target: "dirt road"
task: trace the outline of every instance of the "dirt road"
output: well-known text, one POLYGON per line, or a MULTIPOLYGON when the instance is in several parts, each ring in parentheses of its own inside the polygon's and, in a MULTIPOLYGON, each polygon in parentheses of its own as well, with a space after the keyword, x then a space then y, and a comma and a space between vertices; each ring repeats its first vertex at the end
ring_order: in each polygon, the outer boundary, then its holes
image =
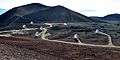
POLYGON ((103 47, 109 47, 120 48, 120 46, 116 46, 112 44, 111 37, 111 36, 105 33, 100 32, 100 34, 102 34, 108 36, 109 44, 107 45, 99 45, 91 44, 81 43, 83 42, 78 43, 68 42, 55 40, 49 40, 49 39, 45 37, 45 33, 47 32, 47 28, 44 28, 44 31, 42 32, 41 39, 43 40, 55 42, 63 43, 76 45, 81 45, 90 46, 103 47))

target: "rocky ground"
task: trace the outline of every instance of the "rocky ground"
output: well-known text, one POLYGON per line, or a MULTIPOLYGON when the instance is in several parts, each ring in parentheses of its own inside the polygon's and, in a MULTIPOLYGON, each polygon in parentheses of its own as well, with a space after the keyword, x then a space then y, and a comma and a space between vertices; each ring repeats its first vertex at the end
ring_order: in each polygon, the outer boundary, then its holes
MULTIPOLYGON (((0 60, 120 60, 120 49, 118 48, 113 48, 97 47, 83 46, 67 44, 55 42, 51 42, 42 40, 40 38, 36 39, 35 39, 34 35, 33 35, 35 31, 29 33, 32 33, 28 35, 14 35, 11 37, 0 37, 0 60)), ((108 39, 107 37, 103 35, 97 34, 94 33, 96 28, 99 28, 101 32, 103 32, 109 34, 112 38, 113 44, 116 45, 120 46, 120 25, 116 24, 102 23, 80 23, 76 24, 71 24, 67 26, 63 26, 63 25, 58 26, 58 25, 48 29, 47 34, 52 34, 48 36, 45 37, 51 40, 59 40, 73 42, 75 43, 73 36, 76 32, 78 34, 80 39, 83 43, 94 44, 103 45, 108 44, 108 39)))
POLYGON ((7 37, 9 38, 1 37, 0 38, 0 60, 120 60, 120 49, 118 48, 108 48, 98 47, 82 46, 67 44, 59 43, 55 42, 51 42, 42 40, 38 40, 34 39, 34 40, 15 38, 7 37))
POLYGON ((54 39, 68 41, 74 42, 73 38, 74 34, 75 34, 77 33, 82 42, 86 43, 95 44, 99 44, 99 45, 103 44, 107 44, 108 42, 108 37, 104 35, 96 34, 95 31, 97 29, 101 30, 100 31, 110 35, 112 39, 114 45, 116 45, 120 46, 120 25, 115 23, 114 24, 112 23, 96 23, 92 22, 94 23, 86 22, 87 23, 83 22, 85 23, 80 22, 82 23, 75 23, 71 24, 73 23, 66 25, 68 26, 64 26, 60 25, 60 26, 57 25, 48 30, 48 32, 52 35, 47 37, 52 40, 54 39))
MULTIPOLYGON (((79 37, 80 40, 85 43, 94 44, 103 45, 108 44, 108 37, 104 35, 97 34, 96 35, 95 30, 98 29, 102 32, 110 35, 112 39, 113 44, 116 45, 120 46, 120 25, 116 23, 103 23, 87 22, 82 22, 78 23, 66 23, 69 24, 65 26, 61 24, 53 23, 52 25, 54 26, 50 28, 49 27, 47 33, 45 34, 50 34, 45 37, 51 40, 60 40, 72 42, 75 42, 73 37, 75 33, 76 34, 77 33, 79 37)), ((28 35, 17 35, 18 38, 19 37, 25 38, 24 37, 28 39, 32 39, 36 38, 34 36, 35 31, 30 31, 28 35)), ((14 35, 15 36, 16 38, 16 35, 14 35)))

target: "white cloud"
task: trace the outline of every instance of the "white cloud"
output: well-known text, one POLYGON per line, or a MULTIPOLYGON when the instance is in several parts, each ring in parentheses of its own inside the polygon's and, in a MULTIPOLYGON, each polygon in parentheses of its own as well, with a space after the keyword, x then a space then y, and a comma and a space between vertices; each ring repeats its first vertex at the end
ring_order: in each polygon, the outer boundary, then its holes
POLYGON ((113 13, 120 13, 120 0, 0 0, 0 8, 11 9, 11 8, 27 4, 32 3, 39 3, 44 4, 49 6, 53 6, 60 5, 64 6, 70 9, 81 13, 88 16, 97 16, 95 15, 100 16, 102 16, 113 13), (85 12, 81 12, 81 10, 97 10, 93 12, 94 11, 88 11, 90 12, 87 11, 85 12))

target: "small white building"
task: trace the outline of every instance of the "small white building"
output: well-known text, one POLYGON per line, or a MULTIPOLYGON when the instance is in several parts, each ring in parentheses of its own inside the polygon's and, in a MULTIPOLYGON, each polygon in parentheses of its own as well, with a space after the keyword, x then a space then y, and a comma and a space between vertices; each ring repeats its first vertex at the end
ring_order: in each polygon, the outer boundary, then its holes
POLYGON ((41 32, 35 32, 35 36, 38 37, 41 35, 41 32))
POLYGON ((64 23, 62 24, 66 26, 67 24, 68 23, 64 23))
POLYGON ((26 28, 26 25, 24 25, 21 27, 26 28))
POLYGON ((49 27, 53 27, 52 24, 48 23, 44 23, 45 25, 49 25, 49 27))
POLYGON ((32 26, 33 22, 33 21, 31 21, 30 23, 32 26))
POLYGON ((30 30, 24 30, 20 29, 22 30, 11 30, 11 34, 16 35, 20 35, 29 34, 30 32, 30 30))
POLYGON ((95 33, 99 33, 100 32, 97 28, 95 32, 95 33))
POLYGON ((19 30, 11 30, 12 35, 13 34, 17 34, 19 30))
POLYGON ((76 34, 75 33, 74 38, 78 38, 78 34, 76 34))
POLYGON ((38 29, 43 30, 43 27, 42 26, 38 29))

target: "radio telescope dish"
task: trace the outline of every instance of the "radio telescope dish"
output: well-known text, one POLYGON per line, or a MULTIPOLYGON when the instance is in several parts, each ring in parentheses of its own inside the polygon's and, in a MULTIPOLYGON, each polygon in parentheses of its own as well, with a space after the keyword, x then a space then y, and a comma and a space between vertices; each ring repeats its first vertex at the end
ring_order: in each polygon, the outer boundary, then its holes
POLYGON ((95 32, 95 33, 99 33, 100 32, 97 28, 95 32))
POLYGON ((31 21, 30 24, 33 24, 33 21, 31 21))
POLYGON ((26 28, 26 25, 24 25, 21 27, 26 28))

